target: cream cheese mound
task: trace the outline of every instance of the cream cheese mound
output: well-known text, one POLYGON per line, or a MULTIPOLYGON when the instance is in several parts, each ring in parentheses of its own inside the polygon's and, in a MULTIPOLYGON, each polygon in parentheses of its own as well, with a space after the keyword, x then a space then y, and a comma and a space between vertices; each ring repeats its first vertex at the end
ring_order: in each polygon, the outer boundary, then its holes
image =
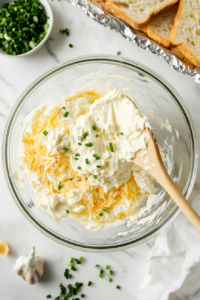
MULTIPOLYGON (((30 149, 22 141, 20 151, 20 170, 26 173, 31 187, 35 193, 38 207, 43 209, 57 220, 68 217, 80 221, 88 230, 99 230, 122 224, 128 219, 132 222, 135 211, 148 195, 154 194, 155 190, 151 177, 148 173, 133 165, 132 160, 139 149, 145 150, 150 135, 143 132, 145 127, 151 128, 147 118, 143 116, 135 104, 131 91, 107 88, 92 104, 86 90, 81 90, 81 96, 73 97, 71 101, 51 102, 46 104, 33 111, 25 125, 21 140, 29 140, 31 135, 37 133, 37 137, 33 141, 38 139, 46 151, 45 158, 48 163, 44 163, 44 170, 37 173, 37 169, 33 171, 28 167, 26 155, 30 149), (56 164, 62 157, 67 158, 72 169, 80 176, 76 183, 70 181, 71 173, 65 173, 65 167, 62 172, 53 174, 49 171, 51 164, 56 164), (111 192, 113 205, 108 212, 102 208, 98 211, 97 202, 92 199, 94 188, 100 188, 106 195, 111 192), (132 175, 132 181, 129 186, 136 198, 125 196, 118 201, 117 190, 128 182, 132 175), (52 127, 50 122, 45 121, 58 110, 56 117, 58 127, 52 127), (43 131, 35 130, 38 124, 47 123, 45 130, 47 134, 43 131), (84 179, 87 184, 81 182, 80 177, 84 179), (103 211, 103 215, 100 219, 99 213, 103 211), (95 208, 98 213, 94 215, 95 208)), ((58 169, 63 169, 61 164, 58 169)))

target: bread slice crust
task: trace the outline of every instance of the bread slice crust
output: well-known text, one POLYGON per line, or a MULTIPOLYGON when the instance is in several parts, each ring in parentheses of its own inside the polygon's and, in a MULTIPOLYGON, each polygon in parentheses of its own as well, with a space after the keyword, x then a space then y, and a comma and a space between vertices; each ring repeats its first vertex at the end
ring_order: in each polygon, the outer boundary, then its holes
MULTIPOLYGON (((180 2, 177 14, 175 18, 173 27, 170 34, 170 40, 173 45, 177 46, 177 49, 187 58, 192 62, 195 66, 200 67, 200 58, 196 57, 195 55, 188 46, 185 42, 181 42, 177 41, 176 35, 177 29, 179 25, 179 20, 182 15, 184 12, 184 0, 180 0, 180 2)), ((200 10, 200 7, 199 8, 200 10)))
POLYGON ((105 0, 105 7, 110 10, 113 14, 117 16, 123 20, 128 24, 134 28, 139 30, 143 30, 144 25, 145 27, 152 17, 170 8, 178 2, 180 0, 169 0, 168 4, 166 5, 161 6, 157 9, 154 10, 152 9, 144 20, 140 22, 138 22, 135 20, 130 16, 122 9, 120 8, 111 1, 109 0, 105 0))

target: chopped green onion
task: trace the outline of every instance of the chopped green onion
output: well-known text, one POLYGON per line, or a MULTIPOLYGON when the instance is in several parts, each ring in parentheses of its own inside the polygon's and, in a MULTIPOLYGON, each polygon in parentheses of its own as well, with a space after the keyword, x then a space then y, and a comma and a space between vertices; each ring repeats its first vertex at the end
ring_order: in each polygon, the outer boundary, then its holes
POLYGON ((94 157, 98 160, 100 159, 100 155, 99 157, 98 155, 94 153, 93 156, 94 157))
POLYGON ((94 175, 94 179, 97 179, 98 176, 96 175, 94 175))
MULTIPOLYGON (((44 30, 47 31, 49 28, 50 26, 47 22, 44 26, 44 30)), ((40 21, 43 21, 41 20, 45 21, 47 19, 43 18, 44 19, 40 18, 40 21)))
POLYGON ((99 213, 99 216, 102 217, 104 215, 101 211, 101 213, 99 213))
POLYGON ((113 275, 113 271, 111 269, 109 273, 111 274, 109 275, 113 275))
POLYGON ((120 135, 124 135, 124 133, 122 132, 120 132, 120 135))
POLYGON ((76 168, 79 170, 81 170, 81 167, 79 166, 76 168))
POLYGON ((49 133, 45 130, 46 131, 43 131, 44 136, 47 136, 48 134, 49 133))
POLYGON ((63 106, 62 109, 66 109, 67 108, 63 106))
POLYGON ((107 264, 106 269, 110 269, 110 266, 108 265, 107 264))
POLYGON ((70 112, 65 112, 63 116, 64 117, 68 117, 69 113, 70 112))
POLYGON ((69 213, 71 211, 67 210, 66 209, 66 213, 69 213))
POLYGON ((78 143, 78 145, 82 145, 82 143, 78 143))
POLYGON ((73 48, 73 44, 69 44, 69 47, 72 48, 73 48))
POLYGON ((103 276, 104 270, 101 269, 100 272, 99 277, 102 278, 103 276))
POLYGON ((84 138, 80 136, 79 135, 78 140, 82 140, 84 138))
POLYGON ((73 267, 73 263, 71 261, 69 264, 70 267, 73 267))
POLYGON ((66 147, 62 149, 65 151, 66 152, 70 151, 69 150, 69 148, 66 147))
POLYGON ((61 34, 62 33, 65 33, 67 37, 68 35, 69 37, 69 32, 68 28, 64 28, 66 29, 60 29, 61 34))
POLYGON ((115 287, 118 289, 120 289, 120 286, 118 285, 115 287))
POLYGON ((72 265, 71 270, 76 271, 78 270, 73 266, 72 265))
POLYGON ((62 187, 61 182, 60 182, 58 186, 58 190, 61 190, 62 187))
POLYGON ((79 153, 75 153, 75 156, 80 156, 80 154, 79 153))
POLYGON ((118 50, 117 55, 120 55, 121 53, 121 51, 119 51, 118 50))
POLYGON ((93 130, 96 130, 96 125, 94 125, 92 126, 93 130))
POLYGON ((47 298, 51 298, 51 295, 50 294, 45 297, 47 298))
POLYGON ((98 168, 101 168, 101 166, 99 165, 95 166, 98 168))
POLYGON ((142 77, 145 77, 145 75, 139 72, 138 75, 142 77))
POLYGON ((72 257, 70 261, 72 264, 75 260, 75 258, 72 257))
POLYGON ((88 286, 91 286, 92 284, 92 282, 90 280, 88 283, 88 286))
POLYGON ((98 133, 96 136, 97 137, 99 137, 98 133))
POLYGON ((69 178, 70 181, 74 180, 72 179, 74 178, 69 178))
POLYGON ((86 133, 83 133, 82 137, 85 138, 89 135, 88 132, 84 132, 86 133))
POLYGON ((86 158, 85 160, 86 164, 89 164, 89 160, 86 158))
POLYGON ((80 261, 83 262, 84 261, 84 257, 80 257, 80 261))
POLYGON ((75 157, 75 160, 77 160, 79 159, 75 157))
POLYGON ((99 267, 101 266, 97 264, 95 267, 99 267))
POLYGON ((109 147, 111 152, 114 152, 114 148, 112 143, 109 143, 109 147))
POLYGON ((112 278, 109 278, 109 282, 112 282, 112 278))
POLYGON ((66 294, 66 288, 61 284, 59 285, 60 289, 60 293, 61 292, 60 296, 63 296, 66 294), (63 295, 61 295, 61 294, 62 294, 63 295))
POLYGON ((109 211, 109 207, 105 207, 107 208, 103 209, 103 211, 108 212, 109 211))
POLYGON ((93 143, 86 143, 85 146, 88 147, 92 147, 93 145, 93 143))
POLYGON ((84 298, 85 296, 85 294, 81 294, 81 298, 84 298))

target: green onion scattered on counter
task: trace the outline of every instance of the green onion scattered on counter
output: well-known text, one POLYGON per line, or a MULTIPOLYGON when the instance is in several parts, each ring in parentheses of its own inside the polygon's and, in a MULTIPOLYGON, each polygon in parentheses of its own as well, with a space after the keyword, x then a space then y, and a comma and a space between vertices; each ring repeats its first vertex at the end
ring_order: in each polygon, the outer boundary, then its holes
POLYGON ((109 273, 111 274, 109 275, 113 275, 113 271, 111 269, 109 273))
POLYGON ((96 136, 97 137, 99 137, 98 133, 96 136))
POLYGON ((63 116, 64 117, 68 117, 69 113, 70 112, 65 112, 63 116))
POLYGON ((62 33, 65 33, 67 37, 68 35, 69 37, 69 32, 68 28, 64 28, 66 29, 60 29, 61 34, 62 33))
POLYGON ((120 286, 118 285, 115 287, 118 289, 120 289, 120 286))
POLYGON ((102 217, 104 215, 101 211, 101 213, 99 213, 99 216, 102 217))
POLYGON ((100 155, 99 157, 98 155, 94 153, 93 156, 94 157, 98 160, 100 159, 100 155))
POLYGON ((80 257, 80 261, 83 262, 84 261, 84 257, 80 257))
POLYGON ((45 297, 47 298, 51 298, 51 295, 50 294, 45 297))
POLYGON ((63 297, 66 293, 66 288, 61 284, 59 285, 60 289, 60 293, 61 291, 60 297, 61 295, 61 293, 63 297))
POLYGON ((81 167, 79 166, 76 168, 79 170, 81 170, 81 167))
POLYGON ((96 130, 96 125, 94 125, 92 126, 93 130, 96 130))
POLYGON ((73 44, 69 44, 69 47, 72 48, 73 48, 73 44))
POLYGON ((85 296, 85 294, 81 294, 81 298, 84 298, 85 296))
POLYGON ((99 277, 102 278, 103 276, 104 270, 102 268, 100 271, 99 277))
POLYGON ((92 147, 93 145, 93 143, 86 143, 85 146, 88 147, 92 147))
POLYGON ((82 145, 82 143, 78 143, 78 145, 82 145))
POLYGON ((80 155, 79 153, 75 153, 76 158, 77 156, 81 156, 80 155))
POLYGON ((89 164, 89 160, 86 158, 85 160, 86 164, 89 164))
POLYGON ((99 267, 101 266, 97 264, 95 267, 99 267))
POLYGON ((67 210, 66 209, 66 213, 69 213, 71 211, 67 210))
POLYGON ((72 271, 77 271, 77 270, 73 265, 71 268, 72 271))
POLYGON ((70 151, 69 150, 69 148, 66 147, 62 149, 65 151, 66 152, 70 151))
POLYGON ((120 55, 121 53, 121 51, 119 51, 118 50, 117 55, 120 55))
POLYGON ((95 166, 98 168, 101 168, 101 166, 99 165, 95 166))
POLYGON ((92 282, 90 280, 88 283, 88 286, 91 286, 92 284, 92 282))
POLYGON ((122 132, 120 132, 120 135, 124 135, 124 133, 122 132))
POLYGON ((82 140, 84 138, 80 136, 79 135, 78 140, 82 140))
POLYGON ((89 135, 87 131, 84 133, 83 133, 82 137, 85 138, 89 135))
POLYGON ((72 179, 74 178, 69 178, 70 181, 74 180, 72 179))
POLYGON ((15 55, 19 55, 28 52, 37 46, 44 38, 46 34, 50 24, 47 24, 47 17, 45 12, 44 7, 38 0, 28 0, 24 1, 20 0, 11 4, 9 3, 5 3, 0 11, 0 48, 8 54, 15 55))
POLYGON ((111 152, 114 152, 114 148, 112 143, 109 143, 109 147, 111 152))
POLYGON ((107 264, 106 269, 110 269, 110 266, 108 265, 107 264))
POLYGON ((107 208, 103 209, 103 211, 108 212, 109 211, 109 207, 105 207, 107 208))
POLYGON ((45 130, 46 131, 43 131, 44 136, 47 136, 48 134, 49 133, 45 130))
POLYGON ((97 179, 98 176, 96 175, 94 175, 94 179, 97 179))
POLYGON ((109 282, 112 282, 112 278, 109 278, 109 282))

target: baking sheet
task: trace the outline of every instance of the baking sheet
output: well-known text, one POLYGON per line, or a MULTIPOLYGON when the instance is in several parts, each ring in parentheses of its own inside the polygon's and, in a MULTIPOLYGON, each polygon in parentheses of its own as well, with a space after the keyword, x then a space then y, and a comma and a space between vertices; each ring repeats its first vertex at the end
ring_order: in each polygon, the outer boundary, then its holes
POLYGON ((194 79, 195 82, 200 83, 200 70, 196 67, 175 48, 168 49, 158 44, 154 41, 149 38, 146 34, 138 30, 136 30, 130 27, 117 17, 110 12, 106 11, 103 6, 103 2, 96 2, 92 0, 92 3, 86 0, 67 0, 72 4, 82 9, 85 14, 105 27, 120 33, 125 39, 135 44, 139 47, 146 50, 150 51, 155 54, 160 58, 164 59, 169 65, 171 67, 177 71, 190 76, 194 79))

